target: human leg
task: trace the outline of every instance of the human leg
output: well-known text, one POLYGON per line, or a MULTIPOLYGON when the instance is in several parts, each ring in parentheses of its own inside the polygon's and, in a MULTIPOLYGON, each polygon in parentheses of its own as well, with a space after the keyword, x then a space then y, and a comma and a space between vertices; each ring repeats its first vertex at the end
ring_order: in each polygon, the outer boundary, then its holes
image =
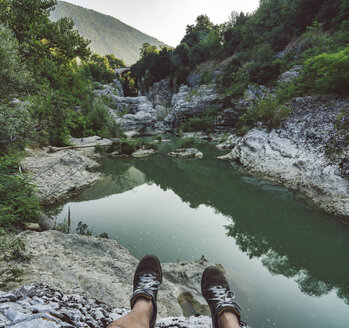
POLYGON ((209 267, 204 272, 202 276, 201 285, 202 293, 210 308, 212 317, 213 328, 240 328, 240 313, 241 309, 237 303, 234 300, 235 295, 230 289, 229 285, 222 272, 216 267, 209 267))
POLYGON ((157 307, 156 303, 158 290, 162 281, 162 274, 160 262, 156 256, 152 255, 147 255, 139 263, 135 272, 133 286, 133 294, 131 298, 131 312, 127 315, 117 320, 107 327, 110 328, 153 328, 155 325, 157 311, 157 307))

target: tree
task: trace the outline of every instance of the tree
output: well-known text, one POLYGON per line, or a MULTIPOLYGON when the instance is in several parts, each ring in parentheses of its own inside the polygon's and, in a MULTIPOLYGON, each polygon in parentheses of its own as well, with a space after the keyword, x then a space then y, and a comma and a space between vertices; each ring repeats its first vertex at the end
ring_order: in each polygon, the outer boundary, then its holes
POLYGON ((108 60, 110 68, 114 69, 126 67, 126 65, 123 61, 123 60, 116 58, 113 54, 109 54, 105 56, 108 60))
POLYGON ((84 60, 91 54, 87 47, 90 42, 82 37, 78 32, 74 30, 74 22, 69 18, 64 18, 56 22, 52 22, 49 18, 50 12, 56 4, 56 0, 0 0, 1 9, 0 14, 0 22, 9 26, 13 32, 19 43, 19 49, 21 54, 24 58, 32 63, 32 67, 37 71, 44 58, 49 59, 60 64, 66 64, 75 57, 79 57, 84 60))
POLYGON ((144 43, 140 49, 140 57, 143 58, 147 56, 148 54, 157 53, 159 52, 156 46, 154 44, 153 46, 148 43, 144 43))

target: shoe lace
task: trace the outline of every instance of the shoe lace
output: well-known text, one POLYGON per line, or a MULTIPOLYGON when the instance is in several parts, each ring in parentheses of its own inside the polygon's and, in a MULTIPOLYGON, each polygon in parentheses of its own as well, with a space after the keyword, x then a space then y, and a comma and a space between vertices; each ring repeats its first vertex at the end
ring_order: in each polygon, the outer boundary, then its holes
POLYGON ((235 295, 231 290, 227 290, 225 287, 219 286, 213 286, 208 289, 213 293, 213 298, 210 298, 211 301, 215 301, 217 302, 216 307, 223 306, 233 306, 239 310, 240 311, 241 311, 241 307, 234 301, 235 295))
POLYGON ((157 291, 160 287, 160 283, 153 274, 142 274, 144 275, 140 276, 139 281, 137 286, 136 291, 146 290, 151 291, 157 291))

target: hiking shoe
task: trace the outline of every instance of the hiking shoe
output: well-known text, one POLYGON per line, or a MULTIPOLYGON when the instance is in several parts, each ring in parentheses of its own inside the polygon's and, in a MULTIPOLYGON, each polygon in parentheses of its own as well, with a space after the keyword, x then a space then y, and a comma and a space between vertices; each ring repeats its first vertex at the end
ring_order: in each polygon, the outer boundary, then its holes
POLYGON ((240 315, 241 307, 234 301, 235 295, 230 289, 227 281, 223 274, 217 267, 212 266, 207 268, 204 272, 202 276, 201 285, 202 294, 210 307, 211 313, 212 318, 213 328, 218 328, 218 316, 222 314, 225 310, 233 313, 237 318, 241 325, 240 315))
POLYGON ((156 256, 152 255, 145 255, 142 259, 138 265, 134 275, 133 289, 133 293, 131 299, 131 309, 132 309, 138 298, 141 297, 152 301, 153 308, 153 312, 150 321, 150 328, 152 328, 155 326, 157 311, 157 293, 160 287, 162 280, 162 274, 161 265, 159 260, 156 256))

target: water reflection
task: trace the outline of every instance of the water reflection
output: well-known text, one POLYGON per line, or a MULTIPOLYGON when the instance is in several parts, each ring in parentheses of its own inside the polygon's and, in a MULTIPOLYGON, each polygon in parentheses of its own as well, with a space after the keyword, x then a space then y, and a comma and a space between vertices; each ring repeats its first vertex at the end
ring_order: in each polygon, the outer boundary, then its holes
POLYGON ((233 237, 239 248, 251 258, 260 258, 264 266, 273 274, 293 278, 298 284, 301 291, 312 296, 324 295, 335 289, 339 297, 349 304, 349 284, 348 227, 334 221, 332 217, 318 211, 305 203, 295 199, 293 194, 284 189, 245 175, 231 168, 229 164, 220 162, 214 158, 219 152, 209 145, 202 145, 201 149, 205 155, 205 160, 188 160, 172 159, 165 154, 175 146, 171 144, 163 144, 159 155, 144 159, 104 160, 101 170, 108 175, 104 180, 79 195, 76 201, 102 198, 113 194, 125 192, 145 183, 154 183, 164 190, 172 190, 185 202, 194 208, 202 204, 212 207, 218 212, 232 219, 232 223, 226 226, 227 235, 233 237))

